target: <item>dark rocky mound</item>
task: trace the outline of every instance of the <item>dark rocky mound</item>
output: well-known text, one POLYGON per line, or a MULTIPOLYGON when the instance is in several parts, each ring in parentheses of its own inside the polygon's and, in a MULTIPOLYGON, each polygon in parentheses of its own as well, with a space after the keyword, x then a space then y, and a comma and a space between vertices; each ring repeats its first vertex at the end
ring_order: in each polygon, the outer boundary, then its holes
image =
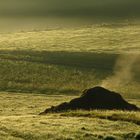
POLYGON ((100 87, 96 87, 89 89, 85 90, 81 96, 81 97, 73 99, 69 102, 65 102, 60 104, 61 105, 56 106, 52 106, 52 107, 45 110, 44 112, 40 113, 41 114, 45 114, 51 112, 61 112, 69 110, 75 110, 79 109, 88 110, 98 109, 105 110, 127 110, 132 111, 132 110, 136 111, 140 110, 139 108, 134 105, 127 102, 123 99, 121 95, 112 91, 110 91, 104 88, 100 87))

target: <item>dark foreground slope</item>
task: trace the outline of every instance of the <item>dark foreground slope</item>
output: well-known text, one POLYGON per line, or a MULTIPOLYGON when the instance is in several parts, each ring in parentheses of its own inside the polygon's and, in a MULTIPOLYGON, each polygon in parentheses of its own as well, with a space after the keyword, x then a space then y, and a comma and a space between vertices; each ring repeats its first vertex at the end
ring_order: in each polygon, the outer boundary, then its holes
POLYGON ((81 96, 81 97, 73 99, 69 102, 65 102, 60 104, 61 105, 56 106, 52 106, 52 107, 45 110, 44 112, 40 113, 41 114, 45 114, 51 112, 60 112, 70 110, 75 110, 79 109, 88 110, 97 109, 106 110, 104 109, 111 110, 123 110, 136 111, 140 110, 139 108, 134 105, 127 102, 123 99, 121 95, 112 91, 110 91, 104 88, 100 87, 96 87, 89 89, 84 91, 84 92, 81 96))

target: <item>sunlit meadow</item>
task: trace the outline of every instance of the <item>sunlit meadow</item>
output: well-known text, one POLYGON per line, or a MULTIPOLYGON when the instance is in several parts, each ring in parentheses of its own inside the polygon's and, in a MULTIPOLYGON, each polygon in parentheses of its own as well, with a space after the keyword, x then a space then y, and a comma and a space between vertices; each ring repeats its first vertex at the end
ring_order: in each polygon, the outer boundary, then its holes
POLYGON ((134 111, 96 110, 86 111, 80 110, 57 113, 52 113, 45 115, 37 115, 49 107, 57 105, 63 102, 66 102, 81 95, 84 90, 98 85, 120 93, 125 100, 140 107, 140 38, 139 9, 139 2, 129 0, 124 2, 112 0, 107 0, 104 3, 96 0, 84 2, 83 0, 74 2, 73 0, 67 3, 63 0, 57 1, 44 0, 38 1, 26 1, 20 3, 16 0, 12 2, 8 0, 4 1, 0 0, 0 90, 0 140, 126 140, 140 140, 140 113, 134 111))

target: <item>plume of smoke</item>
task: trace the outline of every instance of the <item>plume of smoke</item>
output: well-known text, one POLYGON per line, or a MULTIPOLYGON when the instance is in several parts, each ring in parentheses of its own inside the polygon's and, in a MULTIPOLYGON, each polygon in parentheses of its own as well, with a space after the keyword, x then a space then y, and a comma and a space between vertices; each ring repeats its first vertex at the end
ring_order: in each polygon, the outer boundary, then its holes
POLYGON ((124 54, 120 56, 117 61, 114 68, 114 72, 113 72, 114 74, 112 76, 108 77, 104 80, 103 80, 101 85, 106 88, 109 88, 115 90, 113 89, 118 89, 120 87, 126 86, 128 84, 133 81, 134 75, 134 66, 139 58, 139 55, 137 54, 124 54))

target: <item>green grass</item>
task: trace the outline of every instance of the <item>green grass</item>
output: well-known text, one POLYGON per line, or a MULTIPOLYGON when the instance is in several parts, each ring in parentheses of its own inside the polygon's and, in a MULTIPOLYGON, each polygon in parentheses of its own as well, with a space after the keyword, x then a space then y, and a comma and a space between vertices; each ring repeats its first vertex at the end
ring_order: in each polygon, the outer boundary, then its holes
POLYGON ((62 113, 61 116, 67 116, 82 117, 97 118, 110 120, 113 121, 121 121, 130 122, 135 124, 140 125, 140 116, 139 116, 140 114, 136 112, 132 112, 116 111, 118 110, 112 111, 99 111, 101 110, 93 111, 87 111, 79 110, 76 112, 72 112, 72 111, 70 112, 62 113))
MULTIPOLYGON (((139 112, 107 111, 99 111, 97 110, 88 112, 86 111, 71 111, 58 114, 49 114, 46 116, 39 116, 38 114, 47 108, 53 105, 56 105, 62 102, 71 100, 81 94, 84 89, 98 85, 102 85, 104 80, 114 75, 114 68, 119 58, 127 53, 128 59, 127 57, 128 62, 137 55, 137 60, 133 65, 131 72, 134 78, 114 89, 118 92, 130 102, 140 106, 139 99, 140 101, 140 77, 139 68, 140 49, 139 44, 140 32, 140 26, 137 24, 101 24, 103 25, 98 25, 70 28, 61 28, 54 30, 49 30, 12 33, 6 33, 0 34, 0 114, 0 139, 19 140, 23 139, 28 140, 45 140, 43 139, 68 140, 115 139, 138 139, 140 130, 139 126, 140 122, 140 116, 139 112)), ((112 86, 115 82, 111 82, 112 86)))
MULTIPOLYGON (((134 112, 112 111, 96 111, 98 110, 87 112, 89 111, 77 111, 71 112, 73 111, 62 113, 54 114, 50 114, 43 116, 36 115, 48 107, 52 105, 56 105, 62 102, 67 101, 77 96, 53 95, 31 94, 11 93, 0 93, 0 121, 1 125, 0 126, 0 138, 3 139, 18 140, 23 139, 27 140, 50 139, 56 140, 61 139, 66 140, 70 139, 74 140, 79 139, 77 140, 104 139, 107 137, 112 137, 118 139, 133 139, 140 134, 140 129, 139 125, 140 117, 140 112, 134 112)), ((129 100, 129 102, 134 103, 140 106, 140 101, 132 99, 134 100, 129 100)))
MULTIPOLYGON (((62 94, 80 94, 83 89, 87 88, 92 87, 96 85, 101 85, 102 81, 110 76, 114 74, 114 68, 115 64, 120 56, 124 53, 132 53, 134 55, 139 53, 139 36, 140 38, 139 29, 139 25, 135 24, 100 24, 102 25, 97 25, 73 28, 63 28, 55 30, 41 31, 24 32, 3 34, 0 35, 1 39, 0 44, 0 67, 1 65, 0 74, 0 91, 24 92, 28 92, 52 94, 58 92, 62 94)), ((123 85, 116 89, 115 90, 122 93, 126 97, 135 98, 139 97, 139 81, 140 77, 139 72, 139 58, 137 64, 133 66, 135 80, 128 82, 125 86, 123 85)))
POLYGON ((109 74, 112 70, 111 66, 110 65, 113 65, 111 61, 109 65, 108 63, 109 66, 104 66, 101 61, 103 57, 108 61, 110 56, 107 58, 105 54, 102 56, 98 54, 83 53, 73 53, 57 52, 53 53, 46 52, 38 53, 32 52, 32 55, 27 52, 10 52, 7 54, 2 52, 1 59, 2 59, 0 63, 1 67, 0 74, 1 72, 1 90, 7 90, 12 91, 12 88, 14 91, 22 89, 21 91, 26 92, 30 91, 37 92, 45 93, 49 92, 49 88, 53 93, 56 89, 57 90, 61 92, 68 91, 72 92, 72 94, 76 92, 79 92, 84 89, 99 83, 99 79, 102 79, 109 74), (83 61, 83 63, 81 63, 81 58, 83 61), (68 59, 63 59, 66 57, 68 59), (96 81, 93 79, 97 79, 96 81), (100 65, 97 64, 101 63, 100 65), (97 63, 92 62, 93 61, 97 63), (28 56, 30 57, 25 57, 28 56))
POLYGON ((60 28, 56 29, 39 31, 21 32, 17 33, 1 34, 0 36, 1 40, 0 42, 1 50, 31 50, 44 51, 42 50, 49 51, 55 51, 82 52, 82 51, 87 52, 91 51, 98 52, 115 52, 115 53, 124 51, 127 52, 139 52, 139 43, 140 33, 139 35, 140 29, 139 24, 115 23, 117 24, 100 24, 81 27, 69 28, 60 28))
MULTIPOLYGON (((37 52, 31 51, 33 52, 23 51, 1 51, 0 54, 1 59, 0 64, 1 67, 0 72, 0 91, 27 92, 31 92, 51 94, 55 94, 55 92, 59 92, 62 94, 78 94, 85 89, 97 85, 101 85, 102 81, 113 74, 113 69, 119 55, 118 54, 98 53, 71 52, 37 52)), ((139 97, 139 76, 140 78, 139 72, 136 72, 136 77, 133 83, 129 83, 124 87, 120 85, 120 88, 116 90, 126 96, 130 94, 129 96, 134 98, 139 97)))

